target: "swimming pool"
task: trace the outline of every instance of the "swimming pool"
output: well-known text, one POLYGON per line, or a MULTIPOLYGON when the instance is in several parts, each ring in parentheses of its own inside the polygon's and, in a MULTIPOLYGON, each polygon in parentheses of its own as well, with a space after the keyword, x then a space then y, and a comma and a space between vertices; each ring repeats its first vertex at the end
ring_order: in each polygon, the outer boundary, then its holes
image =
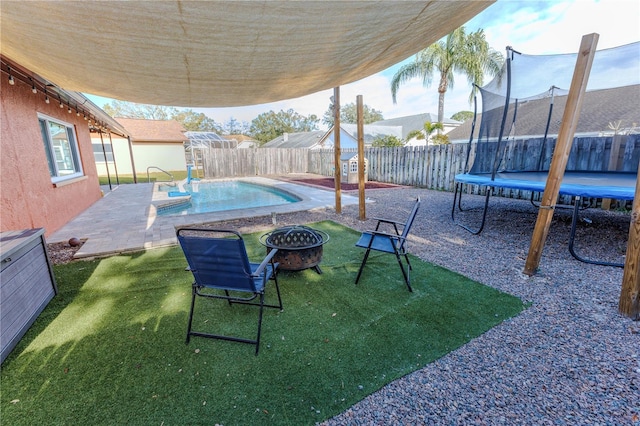
MULTIPOLYGON (((183 215, 263 207, 299 202, 300 198, 292 194, 276 188, 247 182, 239 181, 197 182, 184 185, 185 191, 190 193, 190 198, 186 197, 157 208, 157 216, 183 215)), ((165 192, 175 191, 176 187, 165 187, 161 186, 159 190, 165 192)))

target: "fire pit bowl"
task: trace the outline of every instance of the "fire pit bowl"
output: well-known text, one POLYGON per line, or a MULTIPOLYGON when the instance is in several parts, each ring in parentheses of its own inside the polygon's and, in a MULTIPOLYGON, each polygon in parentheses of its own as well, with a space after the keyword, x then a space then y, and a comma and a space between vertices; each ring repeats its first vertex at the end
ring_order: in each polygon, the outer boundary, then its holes
POLYGON ((273 260, 279 263, 279 268, 285 270, 296 271, 312 268, 321 275, 322 271, 318 265, 322 261, 323 250, 323 246, 329 239, 329 235, 322 231, 316 230, 306 226, 300 225, 294 225, 278 228, 265 234, 260 237, 260 241, 267 249, 268 253, 273 249, 278 249, 278 253, 274 256, 273 260))

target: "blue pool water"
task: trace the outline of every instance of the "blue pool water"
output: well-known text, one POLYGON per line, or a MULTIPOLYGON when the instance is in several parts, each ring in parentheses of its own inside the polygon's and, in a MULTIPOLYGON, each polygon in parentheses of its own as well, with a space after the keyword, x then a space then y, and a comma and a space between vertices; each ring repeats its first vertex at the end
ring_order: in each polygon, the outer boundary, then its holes
MULTIPOLYGON (((185 190, 191 194, 191 200, 168 208, 164 207, 158 209, 158 215, 182 215, 262 207, 298 202, 301 199, 287 192, 271 187, 239 181, 223 181, 221 182, 198 182, 184 185, 185 190)), ((176 191, 176 187, 161 187, 160 191, 176 191)))

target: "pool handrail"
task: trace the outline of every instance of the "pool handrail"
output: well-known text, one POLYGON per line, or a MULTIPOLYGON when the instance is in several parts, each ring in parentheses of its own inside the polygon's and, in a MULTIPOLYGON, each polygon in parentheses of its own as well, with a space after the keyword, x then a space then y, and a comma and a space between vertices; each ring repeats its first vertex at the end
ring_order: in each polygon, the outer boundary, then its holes
POLYGON ((150 166, 148 167, 147 168, 147 173, 148 183, 150 183, 150 175, 149 170, 152 169, 156 169, 170 176, 171 178, 171 180, 165 182, 174 182, 174 176, 170 173, 164 170, 159 167, 155 166, 150 166))

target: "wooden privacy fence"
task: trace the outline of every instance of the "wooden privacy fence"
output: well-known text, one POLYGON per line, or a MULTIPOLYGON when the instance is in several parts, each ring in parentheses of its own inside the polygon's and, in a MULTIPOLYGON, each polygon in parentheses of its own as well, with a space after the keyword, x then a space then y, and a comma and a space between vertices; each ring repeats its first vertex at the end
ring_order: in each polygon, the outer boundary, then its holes
MULTIPOLYGON (((365 155, 368 160, 368 180, 448 191, 453 191, 455 175, 468 171, 467 160, 468 144, 450 144, 425 147, 365 148, 365 155)), ((292 173, 312 173, 327 176, 334 176, 334 150, 266 148, 240 149, 214 148, 203 153, 203 164, 205 179, 252 176, 281 175, 292 173)), ((566 170, 621 171, 637 171, 640 158, 640 134, 612 137, 581 137, 575 138, 566 170)), ((555 139, 548 140, 543 149, 542 137, 508 141, 499 158, 501 169, 514 170, 536 170, 539 162, 546 171, 551 160, 555 139)), ((502 189, 495 195, 517 198, 530 198, 530 191, 502 189)), ((492 164, 497 144, 488 141, 482 150, 485 154, 483 161, 492 164)), ((469 187, 468 192, 478 194, 482 192, 479 187, 469 187)), ((357 152, 357 149, 342 149, 342 153, 357 152)), ((476 149, 472 146, 472 156, 476 149)))
POLYGON ((291 173, 308 173, 308 149, 286 149, 270 148, 248 149, 224 148, 213 148, 203 152, 202 159, 204 174, 206 179, 272 175, 283 175, 291 173))
MULTIPOLYGON (((373 181, 444 190, 453 190, 454 174, 462 172, 467 150, 465 143, 433 146, 382 148, 365 148, 365 155, 368 160, 368 180, 373 181)), ((334 171, 333 150, 309 150, 309 172, 332 177, 334 171)), ((356 153, 358 149, 344 149, 342 153, 356 153)))

